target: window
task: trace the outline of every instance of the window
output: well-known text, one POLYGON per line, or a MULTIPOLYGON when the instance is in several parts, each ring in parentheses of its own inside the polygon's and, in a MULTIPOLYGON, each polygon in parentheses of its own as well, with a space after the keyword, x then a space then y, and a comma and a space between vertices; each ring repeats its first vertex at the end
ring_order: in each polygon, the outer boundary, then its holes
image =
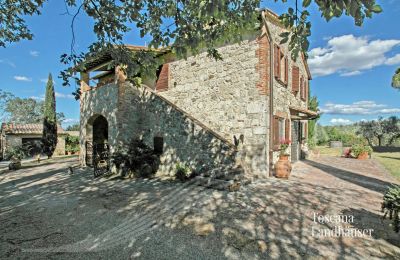
POLYGON ((281 49, 278 45, 275 45, 274 52, 274 74, 275 78, 286 86, 287 86, 288 82, 288 59, 284 54, 281 49))
POLYGON ((273 129, 273 146, 275 150, 279 149, 280 144, 281 140, 286 139, 290 139, 290 120, 281 117, 275 116, 274 115, 272 131, 273 129))
POLYGON ((153 141, 154 153, 159 155, 163 153, 163 143, 164 145, 163 137, 162 137, 157 136, 153 138, 153 141))

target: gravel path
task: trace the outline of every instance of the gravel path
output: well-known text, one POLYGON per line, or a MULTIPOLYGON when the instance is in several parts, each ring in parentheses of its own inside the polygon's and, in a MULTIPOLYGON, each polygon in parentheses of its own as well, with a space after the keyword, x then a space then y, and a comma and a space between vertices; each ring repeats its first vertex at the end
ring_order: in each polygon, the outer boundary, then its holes
POLYGON ((39 259, 47 258, 66 259, 272 259, 301 259, 306 258, 319 259, 336 258, 363 259, 400 258, 400 236, 392 231, 388 221, 381 220, 379 209, 383 190, 393 180, 374 162, 321 157, 313 161, 300 162, 295 165, 291 178, 287 181, 275 179, 257 180, 236 193, 221 192, 187 184, 156 180, 125 180, 93 179, 90 170, 75 168, 75 175, 67 174, 66 167, 77 165, 77 161, 71 160, 0 174, 0 259, 6 258, 39 259), (317 237, 312 232, 331 227, 335 225, 360 229, 374 229, 370 237, 317 237), (355 220, 351 223, 321 223, 313 221, 315 215, 351 215, 355 220))

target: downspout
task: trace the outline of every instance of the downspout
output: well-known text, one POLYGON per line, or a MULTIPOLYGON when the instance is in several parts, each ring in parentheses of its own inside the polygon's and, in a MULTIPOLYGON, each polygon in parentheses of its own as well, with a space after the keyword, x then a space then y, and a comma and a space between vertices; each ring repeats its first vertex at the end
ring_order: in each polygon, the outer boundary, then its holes
POLYGON ((265 16, 265 9, 261 11, 262 15, 262 19, 263 19, 268 36, 270 51, 269 49, 270 57, 270 75, 269 102, 269 118, 270 122, 269 127, 269 146, 268 144, 269 150, 269 177, 273 176, 272 172, 273 160, 273 136, 272 132, 273 116, 273 102, 274 98, 273 93, 274 74, 273 67, 273 42, 270 31, 269 30, 265 16))

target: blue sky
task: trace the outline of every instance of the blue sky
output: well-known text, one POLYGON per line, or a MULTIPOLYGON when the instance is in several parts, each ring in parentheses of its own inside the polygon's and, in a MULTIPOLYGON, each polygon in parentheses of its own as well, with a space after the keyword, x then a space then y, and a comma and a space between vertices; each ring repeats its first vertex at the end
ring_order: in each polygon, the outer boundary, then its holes
MULTIPOLYGON (((311 83, 312 93, 318 96, 321 108, 324 113, 320 121, 324 125, 355 122, 364 119, 374 119, 380 116, 400 115, 400 91, 391 88, 390 84, 391 78, 396 68, 400 66, 400 37, 398 26, 400 22, 400 1, 399 0, 378 1, 384 9, 383 13, 376 15, 371 19, 366 19, 362 27, 355 26, 352 18, 344 17, 334 19, 328 23, 321 17, 313 3, 311 10, 312 31, 309 62, 314 78, 311 83)), ((12 44, 0 49, 0 64, 1 78, 0 89, 9 91, 20 97, 34 97, 40 99, 43 95, 48 72, 53 74, 57 96, 57 110, 64 113, 67 119, 64 125, 75 123, 79 121, 79 103, 72 98, 71 93, 76 86, 63 87, 57 77, 64 66, 59 62, 59 58, 62 53, 69 52, 72 37, 70 28, 71 16, 65 15, 65 7, 62 1, 50 1, 44 5, 41 16, 28 17, 27 21, 35 36, 32 41, 24 41, 12 44)), ((92 30, 92 21, 83 15, 79 15, 75 25, 76 49, 83 50, 95 39, 92 30)), ((147 39, 141 39, 135 29, 125 36, 126 43, 144 45, 147 39)), ((263 6, 271 9, 279 14, 288 8, 288 4, 277 4, 270 0, 263 2, 263 6)))

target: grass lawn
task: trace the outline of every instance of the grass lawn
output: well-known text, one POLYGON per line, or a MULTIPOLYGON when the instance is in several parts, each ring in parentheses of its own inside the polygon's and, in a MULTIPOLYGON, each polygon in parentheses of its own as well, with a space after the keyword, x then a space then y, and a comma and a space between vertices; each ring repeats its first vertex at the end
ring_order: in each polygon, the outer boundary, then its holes
MULTIPOLYGON (((372 154, 372 158, 374 158, 380 162, 393 176, 400 180, 400 152, 385 152, 377 153, 379 152, 375 152, 372 154)), ((321 155, 336 156, 341 156, 343 152, 343 148, 332 148, 325 146, 319 146, 315 148, 315 149, 319 150, 321 155)))
POLYGON ((376 152, 372 154, 372 157, 378 160, 390 173, 398 179, 400 180, 400 152, 395 152, 377 153, 376 152))

